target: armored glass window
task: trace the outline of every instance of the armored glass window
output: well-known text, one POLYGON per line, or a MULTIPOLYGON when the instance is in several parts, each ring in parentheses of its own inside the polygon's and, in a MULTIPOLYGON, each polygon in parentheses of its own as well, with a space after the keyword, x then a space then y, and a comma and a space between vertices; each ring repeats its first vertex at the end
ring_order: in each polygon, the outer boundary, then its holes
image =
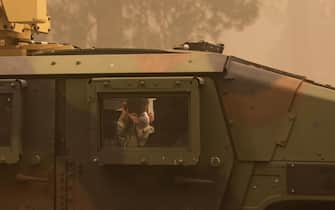
POLYGON ((92 140, 95 144, 95 154, 103 164, 136 164, 171 165, 179 164, 186 165, 193 165, 197 163, 200 149, 199 136, 199 109, 198 82, 196 79, 188 77, 180 77, 152 78, 113 78, 109 79, 105 78, 92 80, 90 85, 91 111, 92 121, 91 126, 92 136, 92 140))

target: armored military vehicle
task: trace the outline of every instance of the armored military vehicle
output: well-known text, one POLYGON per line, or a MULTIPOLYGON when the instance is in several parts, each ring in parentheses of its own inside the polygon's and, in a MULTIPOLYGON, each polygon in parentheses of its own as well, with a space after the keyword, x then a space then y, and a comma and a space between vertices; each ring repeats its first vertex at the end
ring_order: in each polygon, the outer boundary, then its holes
POLYGON ((316 83, 301 76, 277 70, 222 54, 223 46, 203 42, 195 43, 189 42, 174 50, 124 49, 77 49, 70 45, 35 42, 30 37, 36 33, 47 33, 50 25, 46 12, 46 2, 42 0, 2 0, 0 22, 0 152, 0 210, 171 210, 224 210, 333 209, 335 200, 335 88, 316 83))

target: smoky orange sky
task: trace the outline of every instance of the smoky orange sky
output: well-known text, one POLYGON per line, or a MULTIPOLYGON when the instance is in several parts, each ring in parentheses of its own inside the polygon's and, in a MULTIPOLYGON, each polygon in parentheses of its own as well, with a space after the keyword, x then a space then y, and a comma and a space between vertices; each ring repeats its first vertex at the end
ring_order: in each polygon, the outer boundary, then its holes
POLYGON ((294 73, 306 75, 310 79, 324 83, 335 85, 334 55, 335 43, 335 0, 159 0, 60 0, 49 0, 48 4, 53 30, 47 40, 72 43, 81 47, 126 47, 149 48, 171 48, 176 45, 191 40, 205 40, 226 44, 225 54, 233 55, 262 64, 294 73))

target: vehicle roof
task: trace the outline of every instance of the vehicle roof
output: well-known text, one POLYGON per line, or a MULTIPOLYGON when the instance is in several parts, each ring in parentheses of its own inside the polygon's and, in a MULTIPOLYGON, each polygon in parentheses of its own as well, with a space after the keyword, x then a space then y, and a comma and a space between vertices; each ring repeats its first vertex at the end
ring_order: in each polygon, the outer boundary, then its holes
POLYGON ((225 64, 227 60, 227 56, 216 53, 192 51, 168 50, 153 50, 131 49, 92 49, 80 50, 76 49, 74 50, 59 51, 44 53, 36 53, 31 56, 22 56, 0 57, 0 63, 1 67, 0 76, 19 75, 68 75, 103 74, 127 74, 150 73, 192 73, 223 72, 225 64))

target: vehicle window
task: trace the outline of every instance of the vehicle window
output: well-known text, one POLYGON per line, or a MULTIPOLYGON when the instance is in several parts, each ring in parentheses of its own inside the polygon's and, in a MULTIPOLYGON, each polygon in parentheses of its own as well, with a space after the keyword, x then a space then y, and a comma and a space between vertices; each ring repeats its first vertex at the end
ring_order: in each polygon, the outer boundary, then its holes
POLYGON ((114 94, 106 93, 100 95, 100 106, 101 140, 103 145, 109 145, 115 147, 184 147, 188 145, 189 137, 189 95, 186 93, 146 94, 140 95, 136 94, 114 94))
POLYGON ((0 147, 3 146, 9 146, 10 144, 10 130, 11 120, 12 108, 11 104, 12 102, 12 98, 10 94, 1 94, 0 97, 0 147))

